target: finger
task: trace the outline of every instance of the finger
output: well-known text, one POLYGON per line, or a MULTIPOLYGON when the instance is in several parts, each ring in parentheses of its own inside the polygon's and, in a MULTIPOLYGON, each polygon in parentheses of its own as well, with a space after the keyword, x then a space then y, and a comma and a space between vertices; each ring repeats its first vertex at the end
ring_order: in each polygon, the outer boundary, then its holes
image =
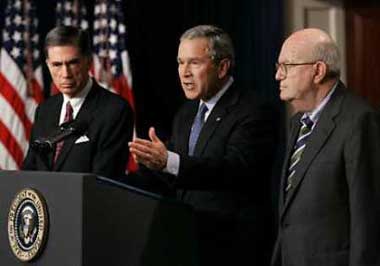
POLYGON ((131 143, 129 146, 129 147, 134 149, 137 150, 147 153, 152 153, 153 147, 151 147, 150 143, 149 146, 144 143, 143 144, 139 143, 131 143))
POLYGON ((130 152, 135 156, 137 161, 144 163, 151 160, 151 155, 149 153, 134 149, 135 148, 130 148, 130 152))
POLYGON ((136 152, 136 153, 150 155, 150 156, 154 153, 153 150, 143 145, 140 145, 137 144, 133 145, 129 147, 132 152, 136 152))
POLYGON ((137 137, 134 141, 130 142, 129 143, 129 144, 138 143, 144 145, 151 145, 151 141, 149 140, 138 138, 137 137))
POLYGON ((155 129, 154 127, 150 127, 149 132, 149 137, 152 141, 153 142, 161 142, 161 141, 156 134, 155 129))

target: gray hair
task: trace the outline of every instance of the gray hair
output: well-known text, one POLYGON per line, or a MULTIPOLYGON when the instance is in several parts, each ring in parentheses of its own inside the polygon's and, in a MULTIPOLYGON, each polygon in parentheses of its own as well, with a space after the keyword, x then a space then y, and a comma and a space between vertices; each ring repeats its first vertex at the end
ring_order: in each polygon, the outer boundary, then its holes
POLYGON ((200 25, 189 29, 183 33, 179 40, 182 41, 187 39, 189 40, 199 38, 206 38, 209 43, 209 57, 213 60, 215 64, 218 64, 221 60, 226 58, 231 61, 230 73, 233 68, 235 64, 235 55, 233 46, 232 41, 229 35, 222 29, 212 25, 200 25))
POLYGON ((341 73, 340 58, 339 50, 336 44, 332 41, 325 41, 317 43, 313 50, 313 54, 314 58, 323 62, 327 65, 328 68, 326 76, 328 78, 339 78, 341 73))

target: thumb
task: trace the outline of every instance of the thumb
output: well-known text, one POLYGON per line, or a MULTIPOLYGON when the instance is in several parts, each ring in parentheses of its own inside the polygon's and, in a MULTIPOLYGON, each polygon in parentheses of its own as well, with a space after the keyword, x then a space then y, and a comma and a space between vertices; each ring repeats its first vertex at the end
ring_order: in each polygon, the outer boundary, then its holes
POLYGON ((150 138, 152 142, 161 142, 157 135, 156 134, 155 129, 154 127, 150 127, 149 130, 149 138, 150 138))

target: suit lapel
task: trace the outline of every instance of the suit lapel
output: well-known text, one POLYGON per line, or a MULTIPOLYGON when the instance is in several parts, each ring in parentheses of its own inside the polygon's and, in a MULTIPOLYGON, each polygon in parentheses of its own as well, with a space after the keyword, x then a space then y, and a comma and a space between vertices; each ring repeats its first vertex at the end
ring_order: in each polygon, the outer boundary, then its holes
MULTIPOLYGON (((87 121, 88 125, 90 125, 92 119, 92 115, 95 110, 97 106, 99 88, 97 84, 94 81, 94 84, 82 105, 76 118, 76 120, 81 121, 87 121)), ((65 138, 64 144, 62 148, 62 150, 58 158, 56 163, 52 169, 56 171, 61 169, 63 164, 64 163, 72 148, 78 136, 72 136, 66 139, 65 138)))
MULTIPOLYGON (((294 184, 294 188, 290 190, 282 212, 281 217, 282 217, 291 203, 291 202, 299 190, 303 180, 310 165, 329 138, 336 126, 334 119, 338 115, 343 97, 342 94, 343 93, 342 89, 343 85, 340 83, 331 97, 325 108, 322 112, 318 122, 311 135, 306 145, 304 152, 300 161, 293 179, 294 184)), ((282 183, 286 178, 287 172, 283 173, 282 183)), ((291 151, 287 154, 287 161, 289 158, 291 151)))
MULTIPOLYGON (((63 101, 63 96, 60 94, 52 104, 49 114, 46 117, 46 124, 47 126, 45 135, 47 131, 49 135, 58 130, 57 129, 59 124, 59 120, 63 101)), ((46 154, 46 161, 43 162, 46 164, 47 169, 52 169, 53 167, 53 160, 55 152, 55 149, 50 151, 46 154)))
POLYGON ((208 118, 201 131, 194 151, 194 155, 198 155, 202 154, 209 140, 217 128, 223 121, 225 117, 229 112, 230 107, 237 103, 240 94, 239 91, 234 88, 232 85, 220 99, 215 106, 211 112, 208 118))

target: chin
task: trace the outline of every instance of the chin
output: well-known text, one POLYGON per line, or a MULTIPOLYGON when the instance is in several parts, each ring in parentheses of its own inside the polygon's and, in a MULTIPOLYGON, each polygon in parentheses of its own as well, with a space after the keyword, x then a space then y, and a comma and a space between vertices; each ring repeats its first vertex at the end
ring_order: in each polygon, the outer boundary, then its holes
POLYGON ((185 97, 190 100, 194 100, 198 99, 198 94, 189 92, 185 92, 185 97))

